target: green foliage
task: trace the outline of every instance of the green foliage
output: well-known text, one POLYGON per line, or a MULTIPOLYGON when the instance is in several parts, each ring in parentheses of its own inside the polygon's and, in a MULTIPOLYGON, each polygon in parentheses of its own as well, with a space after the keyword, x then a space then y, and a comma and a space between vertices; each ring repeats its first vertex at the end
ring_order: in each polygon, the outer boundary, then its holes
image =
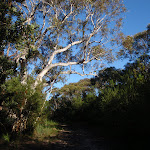
POLYGON ((8 132, 7 134, 3 134, 2 137, 2 138, 4 141, 9 143, 10 142, 10 138, 8 132))
POLYGON ((7 109, 6 111, 4 107, 3 106, 4 102, 6 99, 6 87, 7 89, 5 82, 6 84, 6 80, 12 76, 13 77, 16 73, 16 64, 10 60, 6 57, 4 56, 0 56, 0 105, 2 108, 2 109, 0 113, 0 133, 4 133, 5 134, 7 133, 7 129, 9 130, 9 128, 7 128, 11 123, 11 120, 9 119, 7 119, 8 114, 7 113, 7 109))
POLYGON ((39 122, 35 129, 34 130, 33 137, 39 140, 49 139, 50 141, 50 138, 54 137, 58 137, 57 136, 59 132, 58 123, 51 120, 50 121, 48 120, 42 120, 42 122, 39 122))
POLYGON ((5 88, 3 96, 3 107, 2 114, 6 114, 4 116, 0 116, 2 119, 2 124, 6 126, 6 130, 11 132, 14 130, 14 126, 16 132, 20 132, 20 130, 26 130, 26 132, 32 132, 36 118, 41 110, 41 107, 45 97, 43 93, 42 92, 43 86, 41 85, 37 86, 36 90, 32 88, 34 82, 35 82, 33 78, 29 76, 26 84, 22 84, 20 81, 20 77, 13 77, 6 81, 5 82, 5 88), (22 120, 24 123, 24 127, 22 126, 21 125, 22 120), (25 129, 20 129, 23 128, 25 129))
POLYGON ((118 56, 122 58, 129 58, 131 60, 135 60, 139 57, 143 55, 149 54, 150 47, 149 49, 150 34, 149 26, 149 24, 147 27, 147 30, 138 33, 133 36, 128 36, 122 39, 122 44, 123 48, 118 52, 118 56))
POLYGON ((4 56, 0 56, 0 84, 3 84, 5 82, 6 78, 7 78, 14 75, 15 73, 16 66, 15 62, 13 62, 6 57, 4 56))
POLYGON ((10 105, 10 103, 16 102, 15 103, 14 105, 18 106, 18 108, 20 108, 22 103, 23 103, 24 99, 28 99, 28 102, 31 103, 30 109, 33 109, 34 111, 34 105, 36 108, 36 104, 37 102, 42 100, 42 95, 39 94, 43 94, 39 92, 42 92, 37 90, 39 90, 37 87, 36 92, 34 92, 34 88, 33 90, 31 86, 34 82, 34 80, 32 78, 28 79, 27 84, 23 85, 21 84, 20 79, 19 77, 15 77, 7 81, 6 82, 6 91, 7 95, 9 95, 11 96, 6 99, 6 103, 8 102, 10 107, 13 108, 10 105))
POLYGON ((82 109, 80 108, 82 107, 84 103, 81 97, 76 97, 78 98, 73 98, 72 105, 72 107, 76 110, 82 109))
POLYGON ((16 7, 12 6, 11 1, 7 1, 3 0, 2 1, 0 5, 0 20, 1 24, 0 29, 1 36, 0 37, 0 49, 1 51, 5 49, 2 49, 10 42, 14 43, 19 40, 22 35, 21 25, 22 25, 23 20, 21 16, 21 12, 19 10, 18 11, 16 7), (12 18, 16 18, 15 20, 12 18))
POLYGON ((77 88, 82 82, 74 83, 67 85, 60 89, 60 91, 65 91, 64 95, 59 95, 58 104, 58 109, 53 113, 55 119, 59 118, 62 121, 70 120, 73 121, 75 120, 86 121, 93 123, 98 124, 103 128, 107 128, 110 133, 114 132, 115 135, 120 134, 135 134, 138 129, 139 134, 146 133, 150 132, 149 128, 150 122, 148 118, 150 113, 149 108, 150 105, 149 100, 150 86, 149 88, 150 78, 149 72, 150 68, 149 56, 143 55, 136 62, 132 63, 126 65, 124 70, 118 70, 114 68, 107 68, 99 72, 99 77, 91 79, 91 84, 84 84, 83 87, 77 88), (94 93, 96 89, 98 92, 94 93), (76 84, 76 87, 72 86, 76 84), (86 90, 91 89, 93 90, 86 90))

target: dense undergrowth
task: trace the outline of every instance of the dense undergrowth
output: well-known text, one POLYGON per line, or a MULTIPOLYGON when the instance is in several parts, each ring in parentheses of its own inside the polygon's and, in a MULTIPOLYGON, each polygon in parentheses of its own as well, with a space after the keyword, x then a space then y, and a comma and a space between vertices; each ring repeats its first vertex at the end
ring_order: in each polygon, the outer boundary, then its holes
POLYGON ((12 150, 19 149, 23 148, 28 149, 27 146, 29 143, 33 144, 33 146, 34 148, 34 145, 39 144, 42 142, 46 141, 48 143, 53 142, 51 141, 57 140, 59 134, 61 130, 60 124, 56 122, 51 120, 44 119, 40 121, 39 121, 36 126, 32 133, 33 134, 19 133, 14 135, 17 137, 12 136, 12 134, 8 134, 8 133, 2 135, 0 141, 0 149, 10 149, 12 150))
MULTIPOLYGON (((150 69, 149 56, 143 56, 133 63, 127 64, 124 70, 117 69, 113 67, 103 70, 99 72, 99 77, 88 79, 81 80, 77 83, 72 83, 63 87, 55 93, 55 97, 53 98, 54 106, 57 102, 57 109, 53 113, 52 118, 53 118, 59 121, 71 121, 69 122, 78 121, 84 121, 95 126, 98 126, 101 131, 103 129, 104 134, 111 136, 135 136, 139 137, 148 136, 150 132, 150 122, 149 118, 150 112, 150 103, 149 99, 150 95, 150 69)), ((49 106, 51 105, 49 102, 49 106)))

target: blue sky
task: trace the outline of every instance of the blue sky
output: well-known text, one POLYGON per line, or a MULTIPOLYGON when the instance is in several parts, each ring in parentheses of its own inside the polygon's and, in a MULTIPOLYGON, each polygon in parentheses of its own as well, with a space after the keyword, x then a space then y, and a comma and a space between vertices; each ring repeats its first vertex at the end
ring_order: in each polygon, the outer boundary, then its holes
MULTIPOLYGON (((150 0, 124 0, 124 3, 127 9, 127 11, 124 20, 124 24, 122 30, 125 35, 133 35, 139 32, 145 31, 147 26, 150 22, 150 0)), ((113 63, 113 64, 116 68, 123 68, 127 61, 125 60, 123 61, 117 61, 113 63)), ((112 64, 110 64, 111 67, 112 65, 112 64)))
MULTIPOLYGON (((127 11, 124 20, 124 24, 122 30, 125 35, 133 35, 139 32, 146 30, 146 26, 150 23, 150 0, 124 0, 124 3, 127 9, 127 11)), ((70 77, 68 79, 67 84, 71 82, 77 82, 81 79, 87 78, 87 75, 86 77, 82 77, 78 75, 70 75, 70 77)), ((107 66, 112 66, 112 65, 116 67, 117 68, 123 68, 123 66, 128 62, 125 60, 123 61, 119 61, 107 66)), ((63 86, 63 84, 59 84, 58 86, 63 86)))
POLYGON ((124 21, 123 32, 127 35, 133 35, 144 30, 146 30, 146 26, 150 23, 150 0, 124 0, 124 3, 127 9, 126 17, 125 17, 124 21))

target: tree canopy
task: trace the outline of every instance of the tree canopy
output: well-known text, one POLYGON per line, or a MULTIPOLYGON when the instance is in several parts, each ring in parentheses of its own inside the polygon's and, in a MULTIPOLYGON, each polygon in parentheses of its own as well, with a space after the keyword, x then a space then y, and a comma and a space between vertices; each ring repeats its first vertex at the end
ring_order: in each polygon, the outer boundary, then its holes
MULTIPOLYGON (((25 61, 27 70, 31 65, 33 65, 32 69, 34 70, 36 77, 36 81, 45 79, 51 81, 61 74, 67 74, 76 73, 84 75, 85 74, 90 74, 94 75, 96 70, 104 60, 110 61, 113 60, 113 47, 110 48, 110 44, 113 45, 117 43, 121 40, 122 36, 120 29, 122 22, 123 13, 125 10, 123 3, 119 0, 92 1, 86 0, 82 1, 62 0, 63 1, 55 0, 50 1, 48 0, 30 0, 28 1, 12 1, 11 6, 11 16, 14 12, 14 17, 10 18, 12 23, 7 23, 11 27, 12 33, 9 32, 10 36, 6 38, 8 38, 7 42, 4 47, 7 51, 8 56, 11 56, 10 53, 14 53, 13 57, 18 63, 20 58, 25 61), (83 71, 79 72, 75 69, 74 65, 80 65, 83 71), (87 72, 87 67, 93 68, 90 72, 87 72), (13 37, 15 41, 10 40, 13 37)), ((5 14, 3 20, 7 18, 5 14)))

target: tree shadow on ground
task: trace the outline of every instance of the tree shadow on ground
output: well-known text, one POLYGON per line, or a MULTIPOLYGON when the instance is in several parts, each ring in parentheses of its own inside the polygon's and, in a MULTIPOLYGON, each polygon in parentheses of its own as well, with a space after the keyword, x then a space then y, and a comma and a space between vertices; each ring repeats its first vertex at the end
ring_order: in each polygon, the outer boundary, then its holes
POLYGON ((132 149, 132 150, 136 149, 136 150, 140 149, 144 149, 144 148, 147 143, 147 141, 143 140, 138 140, 137 138, 132 140, 131 138, 129 139, 128 140, 126 136, 126 139, 112 138, 106 138, 103 136, 101 136, 100 131, 99 131, 95 128, 89 129, 88 125, 82 124, 74 124, 72 125, 61 125, 61 129, 59 135, 55 137, 50 137, 46 138, 41 141, 37 140, 38 139, 29 138, 21 139, 23 140, 18 143, 14 143, 6 144, 8 143, 2 144, 0 145, 0 149, 3 150, 128 150, 132 149))

